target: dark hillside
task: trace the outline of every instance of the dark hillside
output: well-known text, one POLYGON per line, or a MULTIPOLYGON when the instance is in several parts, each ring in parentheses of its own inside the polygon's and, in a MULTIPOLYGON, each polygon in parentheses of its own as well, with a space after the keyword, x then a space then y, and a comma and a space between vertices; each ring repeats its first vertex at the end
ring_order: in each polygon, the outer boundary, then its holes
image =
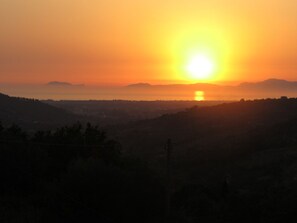
MULTIPOLYGON (((267 99, 265 100, 245 101, 218 105, 210 107, 194 107, 175 114, 165 115, 156 119, 142 121, 127 125, 116 133, 119 138, 125 142, 127 141, 127 148, 143 153, 137 148, 141 148, 146 152, 149 147, 149 151, 155 151, 160 149, 168 137, 174 139, 177 148, 180 144, 185 150, 185 147, 195 147, 196 150, 204 147, 204 143, 210 150, 213 144, 215 148, 227 145, 218 141, 231 141, 228 139, 240 137, 241 142, 245 137, 249 144, 253 142, 248 137, 255 138, 257 134, 261 134, 263 131, 267 134, 275 134, 280 131, 284 131, 288 124, 292 129, 297 118, 297 99, 267 99)), ((294 134, 292 130, 290 134, 294 134)))
POLYGON ((2 94, 0 94, 0 121, 5 125, 9 125, 14 123, 27 128, 32 128, 53 127, 65 124, 74 122, 78 120, 78 116, 72 114, 61 109, 48 105, 37 100, 31 99, 12 97, 2 94))
POLYGON ((116 133, 117 139, 121 141, 126 152, 134 156, 146 159, 154 169, 164 172, 165 166, 165 154, 164 147, 167 139, 171 138, 173 142, 172 158, 171 164, 173 195, 175 213, 183 214, 194 221, 211 222, 282 222, 292 218, 296 219, 295 208, 297 191, 296 187, 297 171, 297 99, 265 99, 267 100, 244 101, 202 108, 196 107, 175 114, 165 115, 157 119, 142 121, 118 129, 116 133))
POLYGON ((77 115, 86 116, 97 122, 102 126, 111 125, 116 125, 130 122, 140 120, 156 118, 162 115, 182 111, 187 108, 192 107, 196 105, 203 106, 210 106, 220 104, 225 102, 223 101, 138 101, 116 100, 84 100, 80 101, 68 100, 55 101, 51 100, 46 100, 41 102, 72 112, 77 115))
MULTIPOLYGON (((194 107, 175 114, 165 115, 155 119, 140 121, 129 124, 116 126, 107 133, 98 127, 91 124, 83 125, 78 123, 66 126, 50 131, 37 131, 32 135, 16 126, 7 127, 0 125, 0 174, 3 182, 0 186, 0 222, 134 222, 157 223, 170 222, 174 223, 195 222, 240 222, 244 223, 257 222, 296 222, 297 182, 297 99, 284 99, 278 100, 273 99, 238 102, 207 107, 194 107), (111 132, 115 137, 109 138, 111 132)), ((24 103, 22 114, 29 114, 27 103, 42 106, 38 101, 22 99, 16 99, 24 103)))

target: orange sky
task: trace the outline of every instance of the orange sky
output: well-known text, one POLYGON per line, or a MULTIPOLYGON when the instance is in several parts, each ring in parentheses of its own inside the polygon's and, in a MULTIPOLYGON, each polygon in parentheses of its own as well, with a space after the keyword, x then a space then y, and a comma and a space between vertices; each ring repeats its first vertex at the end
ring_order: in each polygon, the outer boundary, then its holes
POLYGON ((297 0, 256 0, 252 1, 240 0, 210 0, 206 1, 188 0, 152 0, 148 1, 130 0, 111 0, 107 1, 91 0, 2 0, 0 10, 0 83, 43 83, 51 81, 65 81, 90 85, 122 85, 135 82, 166 83, 180 83, 200 81, 189 78, 185 70, 185 65, 192 55, 204 53, 212 59, 215 65, 214 76, 208 82, 256 81, 266 79, 271 77, 292 80, 297 80, 297 46, 296 42, 297 36, 297 0))

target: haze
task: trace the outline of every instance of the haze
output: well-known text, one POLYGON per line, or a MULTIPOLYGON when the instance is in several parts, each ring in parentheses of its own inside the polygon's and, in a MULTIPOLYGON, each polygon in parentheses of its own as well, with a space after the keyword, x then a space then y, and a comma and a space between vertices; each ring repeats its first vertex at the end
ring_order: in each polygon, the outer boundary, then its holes
POLYGON ((297 37, 296 19, 297 2, 292 0, 285 1, 273 0, 246 1, 240 0, 220 0, 198 1, 191 0, 151 1, 141 1, 131 0, 123 1, 113 0, 109 1, 47 0, 40 1, 34 0, 2 0, 0 11, 0 83, 5 84, 17 84, 24 85, 45 84, 51 81, 66 81, 71 83, 98 86, 123 86, 131 83, 146 82, 153 84, 169 84, 196 83, 202 80, 189 77, 186 71, 186 63, 196 54, 203 54, 208 56, 216 66, 212 77, 202 81, 211 83, 237 83, 247 81, 258 81, 270 78, 276 78, 290 80, 296 80, 297 37))

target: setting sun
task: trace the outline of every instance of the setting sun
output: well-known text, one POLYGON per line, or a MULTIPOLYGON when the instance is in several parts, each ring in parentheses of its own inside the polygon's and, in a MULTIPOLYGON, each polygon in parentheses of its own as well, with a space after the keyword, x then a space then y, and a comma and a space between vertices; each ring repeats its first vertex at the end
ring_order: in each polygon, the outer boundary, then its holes
POLYGON ((191 77, 191 78, 201 80, 209 79, 212 75, 214 70, 214 63, 207 57, 203 55, 198 55, 194 57, 193 57, 188 63, 186 68, 189 73, 191 77))

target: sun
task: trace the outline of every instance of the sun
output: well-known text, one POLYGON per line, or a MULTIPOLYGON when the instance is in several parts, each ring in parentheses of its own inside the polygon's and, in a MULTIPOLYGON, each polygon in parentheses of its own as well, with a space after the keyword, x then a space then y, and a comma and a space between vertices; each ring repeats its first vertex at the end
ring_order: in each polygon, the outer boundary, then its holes
POLYGON ((203 80, 205 80, 210 79, 214 71, 214 64, 212 60, 206 56, 204 55, 196 55, 190 59, 186 66, 186 69, 192 79, 203 80))

